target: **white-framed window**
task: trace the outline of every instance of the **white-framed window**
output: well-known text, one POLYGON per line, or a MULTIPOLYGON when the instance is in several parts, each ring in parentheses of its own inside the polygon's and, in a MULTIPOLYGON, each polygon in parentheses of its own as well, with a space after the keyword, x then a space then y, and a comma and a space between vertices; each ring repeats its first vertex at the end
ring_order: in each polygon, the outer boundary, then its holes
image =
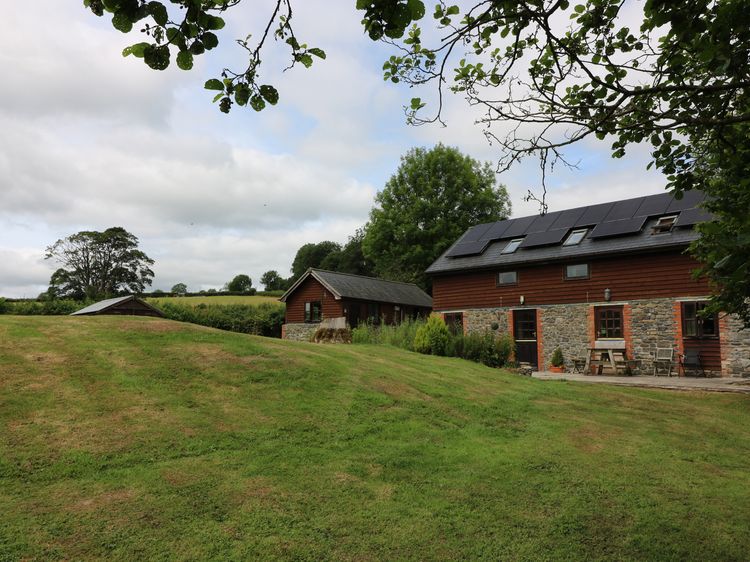
POLYGON ((586 234, 588 229, 576 229, 578 230, 573 230, 566 240, 564 241, 563 246, 567 246, 578 245, 582 241, 586 234))
POLYGON ((652 234, 657 234, 670 232, 674 225, 678 215, 667 215, 659 218, 656 223, 652 229, 652 234))
POLYGON ((523 241, 523 238, 511 239, 501 252, 501 254, 507 254, 514 253, 518 248, 523 241))
POLYGON ((506 285, 513 285, 517 284, 518 280, 518 276, 516 271, 506 271, 504 272, 499 272, 497 275, 496 284, 497 286, 506 285))

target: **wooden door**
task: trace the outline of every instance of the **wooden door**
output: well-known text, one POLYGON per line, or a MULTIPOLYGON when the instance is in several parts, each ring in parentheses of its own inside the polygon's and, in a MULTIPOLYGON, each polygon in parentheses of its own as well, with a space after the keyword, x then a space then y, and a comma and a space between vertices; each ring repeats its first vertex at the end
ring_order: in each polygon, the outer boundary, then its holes
POLYGON ((537 312, 535 309, 527 309, 523 310, 513 310, 514 336, 516 348, 516 361, 527 363, 538 369, 537 336, 537 320, 536 316, 537 312))

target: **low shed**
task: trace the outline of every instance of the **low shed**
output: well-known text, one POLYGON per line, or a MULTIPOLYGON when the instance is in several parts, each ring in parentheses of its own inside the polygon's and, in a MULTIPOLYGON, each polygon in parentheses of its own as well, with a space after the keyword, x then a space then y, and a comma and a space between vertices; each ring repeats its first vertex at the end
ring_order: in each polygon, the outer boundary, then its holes
POLYGON ((125 296, 108 299, 95 303, 73 313, 70 315, 117 315, 164 317, 163 313, 143 300, 133 295, 125 296))
POLYGON ((334 272, 311 268, 300 277, 279 300, 286 303, 286 314, 282 338, 307 340, 323 319, 345 318, 348 326, 355 327, 362 322, 369 321, 375 323, 384 322, 390 324, 399 323, 405 319, 428 315, 432 309, 432 298, 415 284, 392 281, 357 275, 334 272))

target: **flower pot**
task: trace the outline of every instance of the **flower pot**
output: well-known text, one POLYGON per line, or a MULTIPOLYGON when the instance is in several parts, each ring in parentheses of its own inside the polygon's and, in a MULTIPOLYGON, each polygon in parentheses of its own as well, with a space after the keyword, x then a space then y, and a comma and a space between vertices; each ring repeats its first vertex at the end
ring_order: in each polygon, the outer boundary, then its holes
POLYGON ((549 371, 555 373, 562 373, 564 372, 564 368, 561 366, 549 366, 549 371))

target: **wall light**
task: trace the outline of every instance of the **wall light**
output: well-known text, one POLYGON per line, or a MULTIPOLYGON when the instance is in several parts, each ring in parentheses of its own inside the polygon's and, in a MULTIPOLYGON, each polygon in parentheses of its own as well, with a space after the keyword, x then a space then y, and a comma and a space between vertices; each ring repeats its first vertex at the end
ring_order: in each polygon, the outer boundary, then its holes
POLYGON ((525 304, 525 299, 524 295, 521 295, 519 301, 520 299, 520 304, 523 305, 525 304))
POLYGON ((607 287, 604 291, 604 300, 608 302, 611 300, 611 290, 608 288, 607 287))

